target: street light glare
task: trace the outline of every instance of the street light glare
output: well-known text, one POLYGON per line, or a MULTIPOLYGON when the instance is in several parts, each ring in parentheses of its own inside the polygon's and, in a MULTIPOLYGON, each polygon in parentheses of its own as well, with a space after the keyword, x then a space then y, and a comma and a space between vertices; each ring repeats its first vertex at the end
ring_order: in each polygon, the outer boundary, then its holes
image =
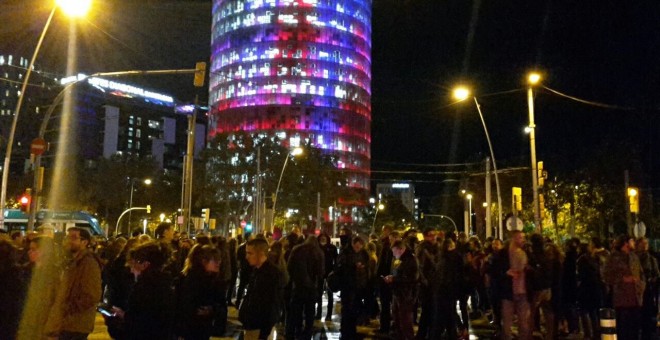
POLYGON ((467 194, 466 198, 469 200, 471 200, 473 198, 472 194, 467 194))
POLYGON ((382 204, 379 204, 378 207, 379 210, 382 210, 386 207, 382 204))
POLYGON ((528 81, 530 85, 536 85, 540 82, 541 78, 541 76, 539 73, 533 72, 528 75, 528 81))
POLYGON ((633 188, 630 188, 628 191, 628 195, 632 197, 635 197, 637 194, 637 190, 633 188))
POLYGON ((147 178, 147 179, 144 180, 144 184, 146 185, 150 185, 152 184, 152 180, 147 178))
POLYGON ((292 155, 295 156, 302 155, 303 153, 303 149, 299 147, 295 147, 297 148, 294 148, 291 152, 292 155))
POLYGON ((455 100, 461 101, 466 100, 470 95, 470 90, 465 87, 458 87, 453 90, 453 96, 455 100))
POLYGON ((63 12, 72 17, 82 17, 86 15, 89 11, 91 7, 92 0, 56 0, 57 5, 61 8, 63 12))

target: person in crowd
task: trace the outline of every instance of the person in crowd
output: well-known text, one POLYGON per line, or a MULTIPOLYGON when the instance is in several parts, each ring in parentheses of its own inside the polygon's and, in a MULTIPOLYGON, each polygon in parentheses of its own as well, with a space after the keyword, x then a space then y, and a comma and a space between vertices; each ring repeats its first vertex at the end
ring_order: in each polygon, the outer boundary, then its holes
POLYGON ((470 251, 470 247, 466 233, 461 233, 458 235, 457 250, 463 260, 463 267, 461 281, 459 285, 459 295, 457 300, 460 311, 459 325, 460 331, 460 336, 463 340, 468 337, 469 326, 468 299, 474 294, 476 287, 476 282, 478 279, 478 271, 475 270, 472 265, 472 254, 470 251))
POLYGON ((452 237, 446 237, 442 244, 440 255, 436 264, 436 268, 434 272, 436 285, 433 288, 433 298, 435 309, 433 325, 431 331, 431 336, 425 337, 419 337, 419 339, 441 339, 445 335, 447 339, 458 339, 457 327, 456 300, 460 292, 459 287, 463 269, 463 259, 456 249, 455 243, 452 237))
POLYGON ((226 297, 229 283, 231 279, 231 271, 232 271, 229 251, 226 239, 221 236, 213 236, 211 239, 212 246, 216 248, 220 255, 220 266, 218 275, 214 275, 213 286, 214 292, 213 296, 214 300, 213 309, 213 324, 212 335, 222 337, 225 333, 227 328, 228 308, 226 301, 226 297))
POLYGON ((603 304, 603 292, 602 281, 599 262, 599 258, 594 254, 595 250, 591 242, 588 244, 580 244, 579 249, 579 256, 576 263, 577 275, 577 298, 579 313, 581 317, 585 338, 593 339, 597 337, 598 329, 598 310, 603 304))
POLYGON ((232 299, 235 295, 236 289, 236 285, 238 274, 238 266, 237 253, 238 243, 236 238, 230 238, 227 242, 228 246, 229 260, 231 267, 231 275, 229 283, 228 281, 228 286, 226 298, 226 304, 229 306, 235 306, 232 299))
POLYGON ((561 277, 561 305, 561 320, 566 322, 566 327, 560 327, 563 329, 562 333, 576 336, 579 330, 578 327, 576 311, 577 295, 577 289, 576 264, 578 256, 577 249, 580 242, 579 239, 572 238, 566 241, 565 246, 565 255, 562 274, 561 277))
POLYGON ((364 298, 365 312, 360 321, 367 326, 370 322, 370 320, 378 317, 379 307, 376 298, 376 290, 379 280, 377 276, 378 257, 377 256, 377 247, 376 242, 370 241, 366 246, 366 250, 369 256, 368 273, 368 280, 364 298))
POLYGON ((436 230, 428 227, 423 233, 424 239, 419 245, 416 252, 416 257, 419 262, 419 276, 420 280, 419 295, 419 299, 421 306, 421 312, 418 329, 417 338, 422 339, 429 339, 431 328, 433 322, 434 308, 433 290, 437 283, 435 281, 436 276, 435 272, 440 250, 438 243, 436 230))
MULTIPOLYGON (((336 246, 332 244, 329 236, 325 233, 321 233, 318 238, 319 245, 324 254, 324 266, 325 272, 323 276, 323 281, 325 281, 330 273, 335 267, 338 251, 336 246)), ((323 292, 325 291, 327 295, 327 308, 325 321, 331 321, 334 304, 334 293, 322 282, 319 286, 319 291, 317 295, 317 304, 316 319, 320 319, 322 311, 322 300, 323 292)))
POLYGON ((617 336, 621 340, 638 339, 641 326, 641 309, 643 296, 646 282, 644 276, 644 272, 638 257, 634 252, 635 246, 635 242, 633 238, 626 235, 622 235, 615 240, 614 249, 606 264, 604 274, 604 279, 612 288, 613 305, 616 312, 617 336))
POLYGON ((282 290, 284 286, 282 276, 282 272, 268 260, 268 242, 262 238, 256 238, 247 242, 246 247, 246 257, 250 266, 254 268, 248 284, 246 293, 239 310, 239 320, 242 324, 245 332, 244 339, 249 340, 263 340, 268 339, 273 327, 279 320, 283 302, 282 290))
POLYGON ((647 238, 642 237, 637 240, 635 249, 643 271, 646 285, 645 287, 641 312, 642 339, 658 339, 657 325, 658 303, 658 287, 657 282, 660 275, 656 258, 649 252, 649 242, 647 238))
POLYGON ((218 249, 211 246, 198 244, 193 247, 190 252, 177 285, 177 310, 179 314, 176 319, 179 326, 177 334, 184 339, 189 340, 207 339, 211 338, 215 302, 218 289, 214 282, 220 271, 221 255, 218 249))
POLYGON ((247 260, 246 254, 247 244, 247 240, 239 246, 237 250, 237 257, 239 272, 239 284, 237 289, 236 298, 236 306, 240 307, 250 276, 251 276, 252 268, 247 260))
POLYGON ((172 280, 169 273, 164 273, 163 269, 168 257, 167 251, 162 249, 163 244, 152 241, 138 246, 130 250, 128 257, 128 264, 135 279, 135 283, 129 296, 126 310, 116 307, 112 308, 115 315, 125 321, 126 339, 134 340, 143 339, 167 339, 173 334, 174 309, 175 297, 172 280))
POLYGON ((364 295, 368 279, 368 267, 369 257, 365 249, 365 242, 363 238, 355 236, 348 247, 343 248, 337 260, 336 273, 340 277, 341 283, 341 321, 340 330, 342 338, 347 339, 355 339, 357 336, 357 320, 362 309, 361 302, 364 295))
POLYGON ((553 265, 547 253, 543 237, 539 233, 535 233, 530 236, 531 250, 529 254, 529 267, 528 274, 530 275, 529 282, 529 287, 531 291, 531 320, 535 320, 538 315, 539 311, 543 311, 543 316, 545 320, 545 339, 550 340, 555 339, 555 320, 554 311, 552 307, 552 293, 553 273, 555 272, 552 267, 553 265))
POLYGON ((487 295, 492 312, 492 316, 490 322, 496 328, 496 332, 499 333, 501 324, 501 300, 497 284, 494 279, 494 262, 497 255, 504 246, 502 240, 498 239, 493 239, 490 244, 489 251, 484 264, 483 271, 484 283, 487 295))
POLYGON ((20 321, 23 289, 24 285, 22 279, 21 270, 16 261, 16 254, 18 250, 12 241, 5 239, 0 239, 0 314, 0 339, 15 339, 20 321))
POLYGON ((514 311, 518 318, 518 324, 519 334, 518 339, 527 340, 531 339, 530 307, 527 295, 526 278, 526 268, 528 264, 528 258, 523 248, 525 244, 525 239, 524 234, 520 231, 512 231, 510 241, 500 253, 497 267, 499 268, 498 283, 502 300, 502 331, 503 339, 507 340, 512 339, 511 327, 513 323, 513 319, 514 311))
MULTIPOLYGON (((116 307, 125 310, 128 308, 128 300, 135 281, 134 277, 127 265, 129 251, 138 246, 139 242, 137 238, 130 238, 126 243, 121 252, 104 267, 103 272, 103 277, 106 283, 105 289, 103 293, 103 300, 107 305, 116 307)), ((114 316, 103 315, 104 319, 110 335, 115 339, 125 339, 126 335, 124 331, 124 320, 114 316)))
POLYGON ((58 286, 60 272, 59 262, 56 256, 55 245, 53 239, 45 236, 38 236, 31 239, 28 244, 28 255, 29 261, 27 266, 23 268, 23 281, 26 286, 24 290, 27 294, 24 301, 21 317, 18 339, 41 339, 45 338, 45 331, 44 327, 48 318, 49 312, 54 302, 58 286))
POLYGON ((88 247, 92 240, 91 235, 86 228, 72 227, 67 230, 63 245, 69 260, 64 270, 56 297, 46 324, 46 334, 50 337, 56 337, 61 340, 72 339, 83 339, 94 330, 97 303, 101 300, 101 267, 99 261, 88 247))
POLYGON ((287 265, 287 270, 290 276, 291 292, 291 296, 289 312, 286 319, 286 339, 311 339, 313 332, 316 297, 318 290, 318 285, 322 280, 324 274, 325 274, 323 253, 318 244, 316 236, 308 236, 306 240, 301 244, 294 247, 288 260, 287 265))
MULTIPOLYGON (((386 224, 383 228, 383 234, 381 237, 382 251, 378 258, 378 265, 377 276, 380 278, 390 275, 393 262, 393 256, 390 245, 401 237, 397 231, 392 231, 392 227, 386 224)), ((380 311, 380 324, 378 332, 382 334, 387 334, 390 332, 391 320, 391 307, 392 293, 390 287, 380 279, 379 285, 380 311)))
POLYGON ((393 319, 394 337, 398 339, 412 340, 414 338, 413 317, 419 274, 417 260, 412 250, 408 250, 406 245, 402 240, 397 240, 391 246, 393 255, 397 260, 391 274, 383 278, 384 282, 391 286, 393 297, 392 309, 393 319))

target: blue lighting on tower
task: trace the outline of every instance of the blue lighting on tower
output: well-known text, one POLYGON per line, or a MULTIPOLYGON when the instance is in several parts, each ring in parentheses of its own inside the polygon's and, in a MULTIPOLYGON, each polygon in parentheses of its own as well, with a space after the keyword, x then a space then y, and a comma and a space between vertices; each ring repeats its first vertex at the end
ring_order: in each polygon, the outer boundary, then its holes
POLYGON ((292 147, 307 141, 338 156, 338 168, 346 170, 350 186, 360 189, 369 189, 371 105, 371 0, 214 0, 213 9, 212 48, 210 74, 210 137, 223 132, 242 131, 279 136, 292 147))

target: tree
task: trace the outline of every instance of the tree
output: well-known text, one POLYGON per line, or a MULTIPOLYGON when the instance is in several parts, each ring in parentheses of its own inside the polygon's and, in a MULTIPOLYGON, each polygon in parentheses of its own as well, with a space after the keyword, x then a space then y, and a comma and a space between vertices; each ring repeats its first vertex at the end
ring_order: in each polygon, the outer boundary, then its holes
POLYGON ((317 193, 321 193, 321 206, 326 207, 332 205, 339 196, 346 195, 346 182, 345 175, 336 169, 336 159, 324 151, 308 145, 303 146, 303 155, 294 158, 276 137, 265 136, 256 138, 247 132, 223 133, 216 135, 210 143, 210 147, 203 154, 204 166, 202 172, 204 194, 199 200, 221 214, 225 227, 230 223, 238 224, 240 219, 252 219, 252 199, 255 194, 257 176, 260 176, 267 205, 272 207, 272 200, 286 157, 290 157, 282 181, 277 199, 275 224, 283 225, 285 213, 289 209, 298 210, 295 218, 299 223, 316 217, 317 193), (261 174, 257 174, 257 152, 259 148, 261 156, 261 174))

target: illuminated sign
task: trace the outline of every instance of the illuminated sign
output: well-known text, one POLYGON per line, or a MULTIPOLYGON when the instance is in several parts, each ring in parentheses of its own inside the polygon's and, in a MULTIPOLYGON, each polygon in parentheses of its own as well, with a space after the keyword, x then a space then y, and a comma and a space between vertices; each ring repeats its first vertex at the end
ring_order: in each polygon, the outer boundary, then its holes
POLYGON ((130 85, 96 77, 89 77, 84 74, 77 74, 79 75, 66 77, 60 80, 60 85, 66 85, 75 82, 81 81, 86 79, 89 84, 103 90, 119 91, 125 94, 133 95, 145 98, 152 99, 167 103, 174 103, 173 97, 130 85))
POLYGON ((406 189, 410 187, 410 185, 406 183, 394 183, 393 185, 392 183, 392 188, 403 189, 405 188, 406 189))

